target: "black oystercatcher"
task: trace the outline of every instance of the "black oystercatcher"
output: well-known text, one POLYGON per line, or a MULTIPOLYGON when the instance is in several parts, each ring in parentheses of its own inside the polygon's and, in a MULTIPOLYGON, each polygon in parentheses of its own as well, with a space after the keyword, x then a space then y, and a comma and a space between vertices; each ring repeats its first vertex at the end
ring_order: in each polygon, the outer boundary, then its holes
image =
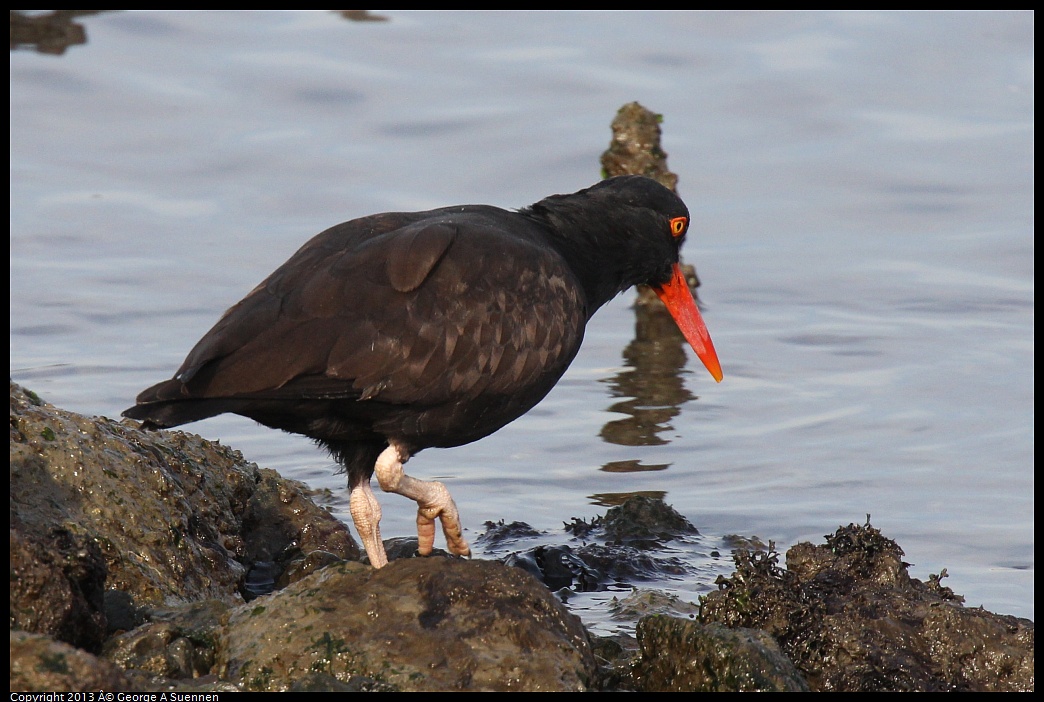
POLYGON ((723 377, 713 345, 677 263, 689 222, 687 207, 675 194, 647 177, 621 175, 571 195, 553 195, 516 212, 480 205, 453 206, 424 212, 379 214, 339 224, 314 237, 223 317, 196 345, 174 377, 145 390, 123 415, 142 420, 147 428, 171 427, 228 412, 248 417, 270 427, 308 436, 324 446, 347 471, 352 516, 374 568, 388 563, 379 532, 380 507, 369 485, 375 472, 382 490, 402 494, 418 503, 419 553, 432 552, 436 518, 441 520, 450 553, 470 556, 455 504, 443 484, 406 476, 402 465, 423 448, 459 446, 487 436, 532 409, 560 379, 580 347, 587 321, 604 303, 636 284, 649 284, 662 299, 698 356, 718 382, 723 377))

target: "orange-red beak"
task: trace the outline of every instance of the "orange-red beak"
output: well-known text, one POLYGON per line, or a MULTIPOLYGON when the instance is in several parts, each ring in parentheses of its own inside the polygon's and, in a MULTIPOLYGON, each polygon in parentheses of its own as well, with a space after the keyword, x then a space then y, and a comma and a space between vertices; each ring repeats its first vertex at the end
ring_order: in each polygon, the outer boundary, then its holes
POLYGON ((660 298, 697 355, 717 382, 721 382, 723 375, 711 338, 678 263, 673 266, 673 275, 669 282, 653 289, 660 298))

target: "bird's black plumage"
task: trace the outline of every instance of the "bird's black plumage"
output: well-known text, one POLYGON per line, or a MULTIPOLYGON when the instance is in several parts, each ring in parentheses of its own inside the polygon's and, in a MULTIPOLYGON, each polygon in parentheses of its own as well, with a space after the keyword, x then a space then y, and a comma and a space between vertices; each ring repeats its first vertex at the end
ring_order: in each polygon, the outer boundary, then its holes
POLYGON ((591 315, 614 296, 637 283, 666 286, 672 278, 688 219, 687 208, 675 194, 648 178, 622 175, 571 195, 554 195, 516 212, 472 204, 422 212, 378 214, 339 224, 317 235, 224 315, 195 346, 173 378, 143 391, 125 415, 153 427, 172 427, 230 411, 268 426, 308 436, 326 446, 347 469, 350 490, 369 483, 377 458, 392 444, 402 462, 424 448, 460 446, 488 435, 527 412, 551 390, 576 355, 591 315))

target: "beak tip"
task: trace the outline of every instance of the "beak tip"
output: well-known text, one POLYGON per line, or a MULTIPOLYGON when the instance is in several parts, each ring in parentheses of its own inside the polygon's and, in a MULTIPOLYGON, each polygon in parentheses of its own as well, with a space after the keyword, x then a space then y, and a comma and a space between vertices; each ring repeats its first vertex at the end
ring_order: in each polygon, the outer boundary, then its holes
POLYGON ((718 383, 722 382, 723 378, 723 374, 720 365, 716 364, 712 367, 708 364, 708 370, 716 382, 718 383))

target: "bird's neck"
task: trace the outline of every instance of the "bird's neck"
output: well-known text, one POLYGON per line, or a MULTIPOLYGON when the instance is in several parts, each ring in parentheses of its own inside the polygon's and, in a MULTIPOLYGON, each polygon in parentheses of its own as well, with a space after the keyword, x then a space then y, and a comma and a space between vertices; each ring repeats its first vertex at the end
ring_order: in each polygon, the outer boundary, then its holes
POLYGON ((538 204, 519 212, 541 223, 550 245, 561 254, 578 279, 587 301, 587 311, 588 317, 620 293, 638 283, 640 278, 629 263, 634 259, 627 250, 633 242, 612 223, 600 222, 590 222, 568 210, 543 208, 538 204))

